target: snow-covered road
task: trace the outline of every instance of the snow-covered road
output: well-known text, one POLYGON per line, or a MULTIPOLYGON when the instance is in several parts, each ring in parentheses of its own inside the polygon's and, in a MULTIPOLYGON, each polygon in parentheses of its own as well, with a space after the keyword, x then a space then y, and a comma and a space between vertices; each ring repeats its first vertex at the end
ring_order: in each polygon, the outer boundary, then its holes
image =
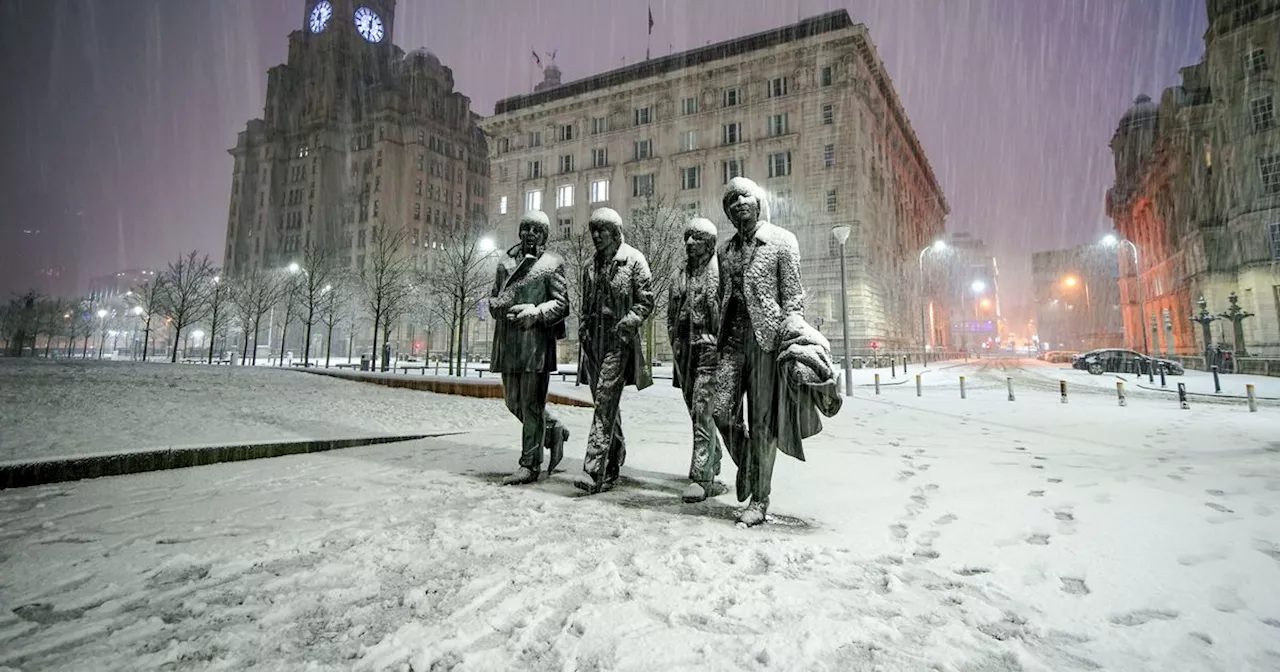
MULTIPOLYGON (((1280 447, 1276 410, 1197 404, 1184 411, 1163 399, 1134 398, 1125 409, 1103 395, 1080 395, 1064 406, 1051 394, 1026 394, 1010 404, 999 387, 977 387, 963 400, 938 388, 917 399, 912 385, 886 387, 880 397, 863 387, 823 434, 808 444, 809 462, 780 458, 774 484, 773 524, 749 531, 733 527, 734 498, 688 506, 677 498, 688 462, 688 431, 676 391, 661 385, 623 398, 630 453, 621 489, 585 498, 569 484, 580 463, 589 409, 557 409, 573 431, 565 472, 526 488, 502 488, 496 480, 515 466, 517 426, 512 419, 456 437, 0 492, 0 664, 20 669, 501 670, 1125 670, 1275 670, 1280 663, 1280 447)), ((458 398, 468 418, 498 403, 458 398)), ((344 417, 344 397, 327 404, 330 417, 344 417)))

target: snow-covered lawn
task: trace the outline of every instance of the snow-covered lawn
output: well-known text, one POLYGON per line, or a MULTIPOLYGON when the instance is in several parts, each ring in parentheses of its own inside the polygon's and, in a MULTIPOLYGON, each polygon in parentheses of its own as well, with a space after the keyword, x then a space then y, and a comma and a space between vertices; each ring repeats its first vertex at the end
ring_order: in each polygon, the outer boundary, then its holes
MULTIPOLYGON (((750 530, 735 528, 733 496, 694 506, 678 501, 689 461, 687 424, 677 390, 663 383, 623 398, 629 455, 622 488, 596 497, 583 497, 569 483, 579 469, 590 409, 555 408, 572 430, 565 473, 520 489, 495 484, 517 461, 518 425, 510 419, 454 437, 0 492, 0 664, 20 669, 347 670, 1001 670, 1280 670, 1280 411, 1205 404, 1182 410, 1158 397, 1135 397, 1124 409, 1104 395, 1079 395, 1063 406, 1053 394, 1026 392, 1011 404, 998 385, 977 386, 965 400, 936 390, 917 399, 912 385, 886 387, 879 398, 864 387, 807 447, 808 463, 778 457, 770 525, 750 530)), ((363 411, 349 382, 335 381, 322 408, 334 423, 363 411)), ((458 397, 464 417, 489 417, 499 403, 458 397)), ((428 404, 420 421, 438 422, 428 404)), ((264 384, 254 394, 279 394, 264 384)))
POLYGON ((508 416, 500 401, 473 403, 457 397, 396 389, 273 368, 86 361, 51 361, 0 358, 0 461, 143 449, 323 438, 344 438, 436 432, 489 426, 508 416))

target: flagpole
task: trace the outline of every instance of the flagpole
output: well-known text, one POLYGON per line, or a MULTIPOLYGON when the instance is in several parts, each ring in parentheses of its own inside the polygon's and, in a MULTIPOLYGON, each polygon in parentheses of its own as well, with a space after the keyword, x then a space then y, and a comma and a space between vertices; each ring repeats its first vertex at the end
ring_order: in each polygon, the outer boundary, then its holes
POLYGON ((648 33, 646 41, 646 61, 650 59, 650 52, 652 32, 654 24, 651 5, 648 9, 648 33))

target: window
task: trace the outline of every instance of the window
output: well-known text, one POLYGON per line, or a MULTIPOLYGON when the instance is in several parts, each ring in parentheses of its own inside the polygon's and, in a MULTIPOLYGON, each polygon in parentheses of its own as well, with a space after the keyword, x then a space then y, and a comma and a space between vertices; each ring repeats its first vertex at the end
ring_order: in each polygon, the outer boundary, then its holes
POLYGON ((560 141, 571 141, 574 137, 574 126, 570 123, 565 125, 560 125, 558 131, 558 136, 560 141))
POLYGON ((651 172, 650 174, 635 175, 632 179, 633 185, 633 197, 641 197, 654 195, 654 176, 651 172))
POLYGON ((824 146, 823 155, 824 167, 829 168, 834 166, 834 144, 827 144, 824 146))
POLYGON ((634 125, 637 126, 650 124, 652 120, 651 107, 645 107, 643 108, 636 108, 634 111, 634 125))
POLYGON ((1250 102, 1250 113, 1252 125, 1254 131, 1260 131, 1269 129, 1274 126, 1274 109, 1272 96, 1268 95, 1254 99, 1250 102))
POLYGON ((733 107, 738 105, 742 102, 737 88, 728 88, 723 91, 722 98, 723 107, 733 107))
POLYGON ((743 139, 742 132, 742 127, 740 122, 734 122, 732 123, 723 125, 722 129, 723 135, 723 144, 727 145, 731 144, 735 144, 739 142, 743 139))
POLYGON ((421 220, 422 208, 421 203, 415 203, 413 210, 413 220, 421 220))
POLYGON ((374 200, 373 205, 373 209, 372 213, 374 217, 380 216, 380 200, 374 200))
POLYGON ((833 105, 829 104, 824 104, 821 108, 821 123, 824 125, 832 125, 834 122, 834 112, 833 105))
POLYGON ((609 200, 609 181, 606 179, 592 181, 590 187, 590 203, 599 203, 609 200))
POLYGON ((635 159, 638 160, 647 159, 652 157, 652 139, 645 139, 634 143, 635 153, 635 159))
POLYGON ((556 208, 567 208, 573 206, 574 198, 574 185, 560 185, 557 190, 556 208))
POLYGON ((541 164, 540 160, 532 160, 527 162, 527 172, 526 174, 527 178, 537 178, 542 176, 541 168, 541 164))
POLYGON ((498 153, 501 154, 506 153, 510 151, 510 139, 506 137, 498 139, 498 153))
POLYGON ((836 190, 828 190, 826 193, 825 205, 826 203, 826 210, 828 213, 832 213, 836 212, 837 206, 837 194, 836 190))
POLYGON ((833 83, 833 66, 825 66, 820 69, 820 86, 825 87, 831 86, 833 83))
POLYGON ((527 134, 527 147, 538 147, 542 145, 541 132, 539 131, 532 131, 527 134))
POLYGON ((375 176, 374 191, 379 193, 381 190, 381 178, 380 174, 375 176))
POLYGON ((425 143, 425 130, 418 130, 416 136, 417 134, 417 143, 421 144, 425 143))
POLYGON ((559 163, 560 173, 570 173, 574 171, 574 157, 571 155, 564 155, 559 158, 559 163))
POLYGON ((591 120, 592 135, 607 132, 607 121, 605 117, 596 117, 591 120))
POLYGON ((1268 65, 1266 53, 1263 49, 1251 49, 1246 54, 1244 58, 1244 68, 1246 73, 1251 75, 1260 73, 1268 69, 1268 65))
POLYGON ((687 97, 682 100, 682 115, 690 115, 698 113, 699 109, 698 100, 696 97, 687 97))
POLYGON ((681 168, 681 185, 683 190, 698 189, 701 187, 701 166, 681 168))
POLYGON ((542 191, 535 189, 526 191, 525 206, 525 211, 537 211, 542 209, 542 191))
POLYGON ((788 91, 788 77, 778 77, 771 80, 768 85, 768 97, 771 98, 783 96, 787 95, 788 91))
POLYGON ((415 180, 414 193, 415 196, 421 196, 423 193, 423 180, 419 179, 415 180))
POLYGON ((1269 225, 1270 242, 1273 259, 1280 260, 1280 223, 1273 223, 1269 225))
POLYGON ((376 151, 376 161, 375 163, 376 167, 381 167, 383 158, 383 150, 380 149, 376 151))
POLYGON ((1263 156, 1258 159, 1262 183, 1264 192, 1268 194, 1280 194, 1280 155, 1263 156))
POLYGON ((787 176, 791 174, 791 154, 790 151, 770 154, 768 158, 768 175, 770 178, 787 176))
POLYGON ((697 130, 689 130, 682 133, 681 147, 682 151, 692 151, 698 149, 697 136, 697 130))
POLYGON ((572 234, 572 218, 559 218, 557 221, 559 232, 560 239, 569 239, 572 234))
POLYGON ((503 215, 507 214, 508 209, 506 196, 501 196, 499 199, 499 206, 498 204, 499 214, 503 215))
POLYGON ((598 168, 608 166, 607 148, 597 148, 592 150, 592 167, 598 168))
POLYGON ((772 115, 768 118, 768 136, 776 136, 788 134, 788 115, 784 113, 772 115))
POLYGON ((742 159, 730 159, 722 162, 722 183, 727 184, 729 180, 734 177, 745 176, 745 171, 742 159))
POLYGON ((417 170, 421 171, 424 170, 425 164, 425 154, 420 152, 417 156, 417 170))

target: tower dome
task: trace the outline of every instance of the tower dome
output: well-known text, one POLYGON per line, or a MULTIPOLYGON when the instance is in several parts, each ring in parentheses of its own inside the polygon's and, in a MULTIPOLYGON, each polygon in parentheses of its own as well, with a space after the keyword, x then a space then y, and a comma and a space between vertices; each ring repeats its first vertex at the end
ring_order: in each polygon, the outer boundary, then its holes
POLYGON ((1152 101, 1150 97, 1141 93, 1135 100, 1133 106, 1121 117, 1117 131, 1123 132, 1132 128, 1146 125, 1150 122, 1154 122, 1158 118, 1159 109, 1158 105, 1152 101))

